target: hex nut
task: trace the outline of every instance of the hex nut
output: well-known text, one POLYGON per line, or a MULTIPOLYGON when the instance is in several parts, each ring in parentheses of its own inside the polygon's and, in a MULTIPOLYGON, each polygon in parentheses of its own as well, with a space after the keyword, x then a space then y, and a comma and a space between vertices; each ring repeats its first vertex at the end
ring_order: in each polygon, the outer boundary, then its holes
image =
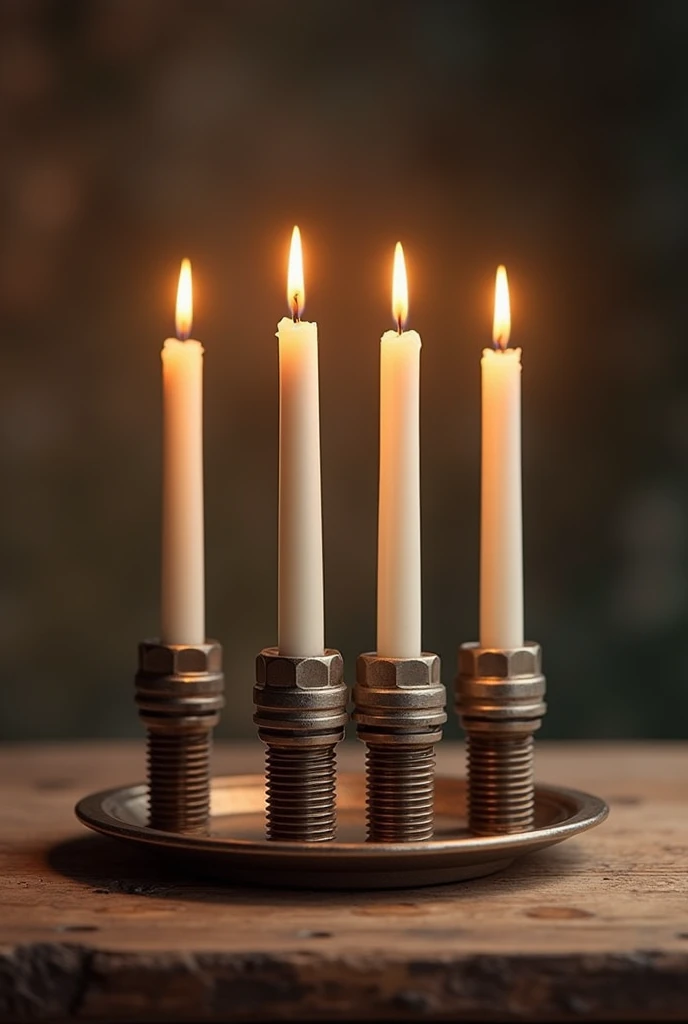
POLYGON ((220 673, 222 669, 222 648, 219 642, 212 640, 200 645, 177 645, 165 644, 157 640, 146 640, 139 644, 139 672, 148 675, 168 675, 172 676, 201 673, 220 673))
POLYGON ((258 686, 281 689, 309 690, 341 687, 343 683, 343 659, 339 651, 329 649, 319 656, 292 657, 280 654, 277 648, 266 648, 258 654, 256 661, 256 681, 258 686))
POLYGON ((373 652, 360 655, 357 660, 357 681, 353 691, 354 709, 352 718, 356 721, 359 739, 367 743, 401 746, 417 745, 419 742, 433 744, 441 738, 441 726, 446 722, 446 691, 440 680, 440 660, 437 655, 425 652, 416 658, 403 659, 380 656, 373 652))
POLYGON ((477 644, 463 644, 459 652, 459 676, 475 679, 515 679, 541 675, 542 669, 541 646, 536 643, 527 643, 520 647, 500 650, 494 649, 483 649, 477 644))
POLYGON ((356 675, 358 686, 378 690, 396 690, 423 689, 440 686, 440 659, 436 654, 424 653, 417 658, 402 659, 382 657, 374 653, 364 653, 357 658, 356 675))
POLYGON ((222 646, 213 639, 198 645, 179 645, 165 644, 155 639, 142 642, 139 646, 139 669, 135 677, 135 699, 141 717, 148 727, 161 731, 184 731, 213 727, 217 722, 220 710, 224 705, 222 663, 222 646))
POLYGON ((459 656, 459 673, 455 682, 455 705, 463 726, 468 732, 481 731, 507 733, 531 732, 538 728, 542 717, 546 712, 545 694, 546 682, 541 670, 541 647, 534 642, 512 649, 484 649, 474 643, 461 645, 459 656))

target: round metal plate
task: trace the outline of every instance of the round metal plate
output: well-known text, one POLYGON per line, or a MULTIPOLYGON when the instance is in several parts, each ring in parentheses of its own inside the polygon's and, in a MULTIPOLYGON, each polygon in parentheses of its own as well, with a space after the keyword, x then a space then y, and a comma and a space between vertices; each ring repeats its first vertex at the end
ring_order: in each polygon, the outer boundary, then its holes
POLYGON ((477 837, 468 832, 465 825, 466 784, 462 778, 437 777, 435 837, 429 841, 395 844, 365 843, 365 776, 361 773, 341 773, 338 778, 338 841, 323 843, 268 842, 264 838, 264 779, 262 775, 239 775, 214 778, 212 785, 212 824, 209 836, 186 836, 152 829, 147 826, 147 785, 141 784, 109 790, 84 797, 77 805, 76 814, 83 823, 97 832, 138 844, 177 859, 181 871, 231 883, 245 883, 265 886, 317 889, 377 889, 421 886, 482 877, 504 868, 519 856, 550 846, 601 823, 609 813, 606 804, 596 796, 558 787, 539 785, 535 786, 536 818, 534 829, 509 836, 477 837))

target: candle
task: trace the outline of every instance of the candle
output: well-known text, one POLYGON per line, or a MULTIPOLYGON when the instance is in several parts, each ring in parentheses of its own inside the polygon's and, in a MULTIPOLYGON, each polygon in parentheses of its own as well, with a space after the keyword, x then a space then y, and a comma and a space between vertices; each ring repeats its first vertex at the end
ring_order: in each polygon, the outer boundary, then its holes
POLYGON ((278 647, 280 654, 288 656, 318 656, 324 653, 324 617, 320 445, 317 324, 301 321, 305 297, 300 230, 295 226, 292 236, 288 270, 287 295, 291 316, 283 318, 278 325, 279 353, 279 498, 278 647))
POLYGON ((493 337, 494 350, 485 349, 481 360, 482 380, 481 552, 480 611, 480 645, 485 648, 515 648, 524 643, 521 468, 521 349, 508 349, 510 329, 510 307, 506 269, 500 265, 496 277, 493 337))
POLYGON ((408 311, 408 294, 405 262, 401 244, 397 243, 394 255, 392 308, 397 328, 382 335, 380 354, 380 455, 379 478, 377 651, 382 657, 411 658, 421 655, 421 582, 419 447, 419 379, 421 339, 417 332, 403 330, 408 311))
POLYGON ((176 319, 177 338, 167 338, 161 353, 163 372, 163 480, 161 622, 160 635, 163 643, 193 645, 205 642, 203 463, 202 412, 203 348, 200 342, 189 339, 192 323, 192 287, 190 262, 184 259, 181 266, 177 296, 176 319))

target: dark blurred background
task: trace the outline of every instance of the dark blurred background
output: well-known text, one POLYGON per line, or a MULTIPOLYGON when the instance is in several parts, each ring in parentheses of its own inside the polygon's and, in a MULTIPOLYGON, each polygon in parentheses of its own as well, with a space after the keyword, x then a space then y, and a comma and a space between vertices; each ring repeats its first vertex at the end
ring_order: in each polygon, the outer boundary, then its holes
POLYGON ((7 738, 139 735, 131 689, 137 641, 157 631, 160 473, 160 347, 172 329, 178 262, 188 254, 195 270, 196 335, 206 346, 206 473, 208 629, 225 644, 229 697, 221 732, 250 736, 254 655, 276 639, 277 321, 285 312, 285 265, 291 226, 298 221, 304 237, 309 317, 320 325, 327 639, 345 653, 350 678, 356 653, 374 646, 379 335, 391 325, 389 282, 393 244, 402 239, 410 268, 411 324, 422 334, 422 448, 425 646, 440 653, 449 684, 459 642, 477 637, 480 351, 490 340, 493 273, 500 261, 510 270, 515 343, 523 347, 527 634, 543 642, 551 703, 544 732, 549 737, 685 736, 688 713, 688 4, 681 0, 541 2, 534 0, 0 0, 0 313, 1 317, 0 736, 7 738))

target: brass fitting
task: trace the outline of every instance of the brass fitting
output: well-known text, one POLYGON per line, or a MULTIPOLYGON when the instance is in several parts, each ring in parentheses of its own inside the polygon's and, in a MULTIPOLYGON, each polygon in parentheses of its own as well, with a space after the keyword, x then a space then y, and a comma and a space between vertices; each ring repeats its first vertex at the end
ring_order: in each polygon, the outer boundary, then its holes
POLYGON ((445 718, 446 691, 440 681, 440 659, 436 654, 425 653, 416 658, 395 659, 367 652, 357 659, 353 717, 357 724, 358 738, 366 744, 367 827, 369 840, 380 842, 410 842, 432 838, 433 831, 435 755, 434 746, 441 738, 445 718))
POLYGON ((219 713, 223 705, 222 645, 212 639, 198 645, 171 645, 153 639, 139 644, 139 666, 135 679, 136 703, 147 730, 147 763, 149 794, 149 827, 177 833, 202 834, 208 831, 210 807, 210 762, 213 730, 219 720, 219 713))
POLYGON ((511 649, 483 649, 476 642, 461 645, 459 656, 459 671, 455 688, 456 709, 467 737, 468 776, 467 791, 469 829, 479 835, 509 834, 529 830, 534 821, 533 737, 545 713, 545 679, 541 669, 541 647, 535 642, 511 649))
POLYGON ((258 727, 259 738, 266 744, 266 835, 270 840, 318 842, 334 839, 336 830, 336 745, 343 737, 347 719, 348 692, 343 679, 343 658, 337 650, 326 650, 321 656, 295 657, 281 655, 276 648, 266 648, 258 655, 256 663, 256 685, 253 692, 255 708, 254 721, 258 727))

